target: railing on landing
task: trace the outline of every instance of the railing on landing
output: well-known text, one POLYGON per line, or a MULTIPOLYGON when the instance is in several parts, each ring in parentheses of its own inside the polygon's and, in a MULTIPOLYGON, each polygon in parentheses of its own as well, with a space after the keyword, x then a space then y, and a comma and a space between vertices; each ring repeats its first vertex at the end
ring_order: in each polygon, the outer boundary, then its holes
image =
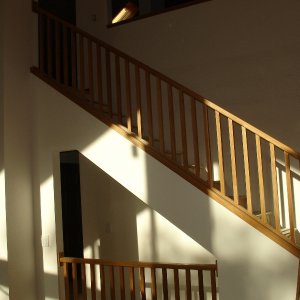
POLYGON ((136 299, 156 299, 208 299, 217 300, 217 295, 216 279, 217 275, 217 264, 173 264, 141 262, 122 262, 108 261, 97 259, 87 259, 62 257, 58 260, 64 270, 65 300, 82 299, 82 300, 95 299, 136 299))
POLYGON ((299 196, 300 154, 291 148, 164 75, 74 26, 36 7, 35 11, 39 14, 39 68, 32 67, 32 72, 48 83, 95 116, 124 135, 133 142, 243 219, 295 255, 300 257, 300 249, 297 245, 298 239, 297 221, 299 206, 295 198, 299 196))

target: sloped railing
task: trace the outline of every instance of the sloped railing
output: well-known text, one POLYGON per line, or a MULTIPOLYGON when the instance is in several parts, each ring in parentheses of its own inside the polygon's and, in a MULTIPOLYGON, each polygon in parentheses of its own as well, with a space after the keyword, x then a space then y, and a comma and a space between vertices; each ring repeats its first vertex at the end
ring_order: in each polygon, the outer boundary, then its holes
POLYGON ((95 116, 127 137, 133 142, 253 226, 300 258, 297 227, 299 204, 296 200, 299 196, 300 154, 291 148, 164 75, 74 26, 36 7, 39 18, 39 68, 33 67, 31 71, 95 116))
POLYGON ((97 259, 87 259, 62 257, 58 260, 64 271, 65 300, 82 299, 82 300, 93 299, 132 299, 163 299, 208 299, 217 300, 217 264, 182 264, 160 263, 138 262, 122 262, 108 261, 97 259))

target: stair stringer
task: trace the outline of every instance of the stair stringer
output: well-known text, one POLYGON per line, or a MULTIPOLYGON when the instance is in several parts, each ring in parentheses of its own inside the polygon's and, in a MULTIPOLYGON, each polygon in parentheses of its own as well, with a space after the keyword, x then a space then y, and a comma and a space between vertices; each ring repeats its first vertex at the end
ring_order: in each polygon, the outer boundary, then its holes
MULTIPOLYGON (((297 258, 235 215, 149 155, 112 129, 89 114, 44 83, 37 78, 32 78, 35 101, 35 144, 36 162, 39 170, 40 182, 47 176, 53 174, 52 164, 53 154, 65 150, 76 149, 141 200, 166 218, 214 255, 218 259, 219 269, 219 281, 220 299, 225 300, 241 299, 246 300, 254 299, 271 300, 294 299, 296 288, 297 270, 298 262, 297 258)), ((51 222, 59 241, 60 208, 59 196, 52 200, 56 211, 55 216, 42 217, 41 224, 51 222)), ((36 206, 44 202, 42 193, 36 206)), ((54 252, 59 251, 61 246, 58 242, 54 252)))

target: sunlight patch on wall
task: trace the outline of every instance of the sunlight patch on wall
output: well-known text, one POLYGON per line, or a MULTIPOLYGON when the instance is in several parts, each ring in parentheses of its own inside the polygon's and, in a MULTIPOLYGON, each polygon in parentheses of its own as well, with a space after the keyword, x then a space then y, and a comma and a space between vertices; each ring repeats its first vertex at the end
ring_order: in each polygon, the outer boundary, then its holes
POLYGON ((141 199, 147 199, 148 195, 147 184, 148 186, 146 159, 146 153, 132 144, 132 143, 111 129, 109 129, 80 152, 95 164, 101 167, 102 170, 107 173, 122 185, 132 192, 141 199), (130 171, 130 176, 128 176, 128 171, 130 171))
POLYGON ((171 262, 178 263, 214 263, 216 259, 210 252, 205 249, 198 243, 185 233, 161 215, 150 208, 147 208, 137 214, 136 218, 138 235, 139 259, 149 261, 171 262))
POLYGON ((0 299, 3 300, 9 299, 9 288, 0 284, 0 299))
POLYGON ((51 176, 43 182, 40 187, 41 211, 42 229, 42 233, 41 242, 43 247, 44 267, 44 272, 49 274, 56 275, 57 273, 56 250, 55 220, 54 201, 54 195, 53 176, 51 176))

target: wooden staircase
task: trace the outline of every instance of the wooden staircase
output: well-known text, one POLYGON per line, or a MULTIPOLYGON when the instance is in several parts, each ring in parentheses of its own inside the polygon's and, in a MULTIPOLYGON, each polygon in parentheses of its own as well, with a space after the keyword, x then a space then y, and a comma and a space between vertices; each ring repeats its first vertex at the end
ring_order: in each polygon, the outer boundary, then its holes
POLYGON ((297 188, 298 179, 300 172, 300 153, 258 129, 196 93, 146 65, 76 27, 63 21, 47 12, 35 7, 39 17, 39 66, 30 68, 33 73, 97 118, 120 133, 132 142, 214 199, 248 223, 296 256, 300 257, 299 241, 297 227, 297 198, 300 192, 297 188))

